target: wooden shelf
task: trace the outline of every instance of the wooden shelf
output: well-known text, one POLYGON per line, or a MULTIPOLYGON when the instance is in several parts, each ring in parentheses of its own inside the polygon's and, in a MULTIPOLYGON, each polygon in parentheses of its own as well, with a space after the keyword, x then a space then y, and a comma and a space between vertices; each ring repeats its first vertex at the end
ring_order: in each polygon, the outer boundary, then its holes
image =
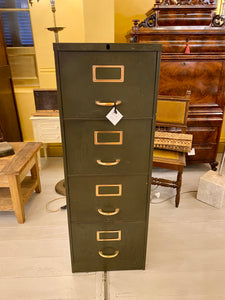
MULTIPOLYGON (((21 184, 21 189, 22 197, 24 205, 28 200, 33 192, 37 184, 36 180, 32 179, 31 176, 27 176, 23 181, 21 184)), ((9 211, 13 210, 13 206, 12 202, 9 188, 0 188, 1 193, 0 202, 0 211, 9 211)))
POLYGON ((0 207, 0 211, 12 211, 13 209, 12 200, 11 200, 9 188, 1 188, 0 190, 1 190, 0 207))

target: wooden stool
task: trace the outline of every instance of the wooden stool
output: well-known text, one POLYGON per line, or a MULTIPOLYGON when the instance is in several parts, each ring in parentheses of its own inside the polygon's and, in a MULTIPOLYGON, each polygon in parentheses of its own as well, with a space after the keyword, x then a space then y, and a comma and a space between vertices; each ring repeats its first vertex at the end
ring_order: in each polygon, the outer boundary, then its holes
POLYGON ((18 223, 24 223, 25 221, 24 207, 34 190, 38 193, 40 193, 41 189, 38 165, 37 160, 37 154, 41 147, 43 143, 35 142, 10 142, 16 154, 9 156, 1 157, 0 160, 0 211, 9 211, 14 210, 18 223), (30 170, 31 176, 26 176, 30 170))

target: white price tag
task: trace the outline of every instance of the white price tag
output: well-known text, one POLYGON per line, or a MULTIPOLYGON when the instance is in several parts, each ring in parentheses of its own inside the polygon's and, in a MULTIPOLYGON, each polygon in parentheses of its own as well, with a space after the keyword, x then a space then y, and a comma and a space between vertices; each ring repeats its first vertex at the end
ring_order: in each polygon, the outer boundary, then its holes
POLYGON ((115 108, 114 106, 110 111, 106 116, 106 117, 114 126, 122 119, 123 115, 116 109, 115 108))
POLYGON ((193 147, 189 153, 188 151, 188 155, 191 155, 189 156, 194 155, 195 155, 195 149, 193 147))

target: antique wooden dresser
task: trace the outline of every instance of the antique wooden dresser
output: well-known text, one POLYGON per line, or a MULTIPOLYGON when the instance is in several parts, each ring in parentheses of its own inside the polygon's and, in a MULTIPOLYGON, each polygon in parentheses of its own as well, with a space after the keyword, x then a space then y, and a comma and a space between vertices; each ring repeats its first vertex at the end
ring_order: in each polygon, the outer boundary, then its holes
POLYGON ((149 44, 145 45, 119 44, 60 44, 54 44, 59 102, 60 117, 64 155, 65 180, 66 184, 72 267, 72 272, 83 271, 113 270, 128 269, 145 269, 145 259, 151 174, 152 156, 158 86, 161 45, 149 44), (124 116, 115 126, 105 116, 112 110, 113 116, 120 113, 124 116))
POLYGON ((187 90, 191 90, 191 101, 189 109, 187 132, 193 134, 193 148, 192 155, 187 156, 187 162, 192 163, 210 163, 213 170, 216 170, 217 163, 216 158, 221 129, 223 118, 223 112, 225 100, 225 26, 224 28, 225 19, 213 13, 216 8, 212 0, 208 1, 194 0, 165 0, 161 2, 157 0, 154 8, 147 12, 147 17, 144 21, 134 20, 134 25, 128 35, 128 42, 139 43, 162 43, 162 58, 160 68, 159 95, 177 95, 184 96, 187 90))

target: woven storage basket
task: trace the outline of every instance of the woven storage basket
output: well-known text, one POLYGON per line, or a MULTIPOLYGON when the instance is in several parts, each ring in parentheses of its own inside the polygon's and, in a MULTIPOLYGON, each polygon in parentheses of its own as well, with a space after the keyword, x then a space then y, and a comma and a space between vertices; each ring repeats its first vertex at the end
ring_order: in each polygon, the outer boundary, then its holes
POLYGON ((155 134, 154 144, 154 148, 183 152, 187 152, 191 151, 192 145, 192 135, 190 134, 177 133, 165 132, 160 132, 156 131, 155 134))

